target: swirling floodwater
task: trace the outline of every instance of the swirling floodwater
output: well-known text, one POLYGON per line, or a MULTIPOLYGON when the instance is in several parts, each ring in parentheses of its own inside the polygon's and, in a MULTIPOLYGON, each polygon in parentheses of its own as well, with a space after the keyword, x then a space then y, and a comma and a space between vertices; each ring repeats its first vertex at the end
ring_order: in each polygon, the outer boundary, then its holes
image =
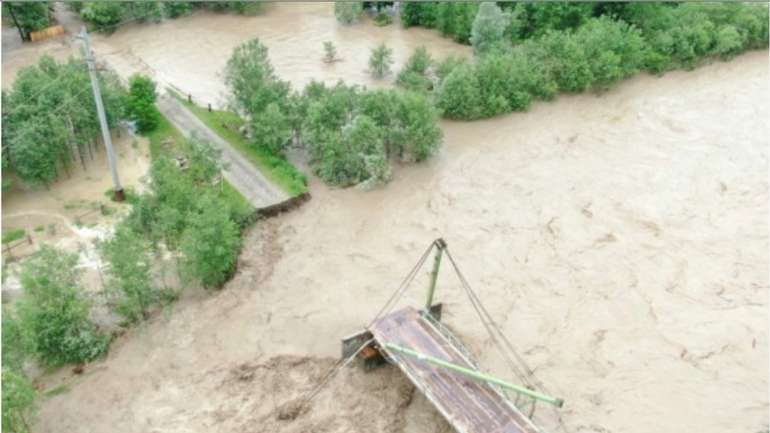
MULTIPOLYGON (((444 237, 464 273, 507 335, 549 389, 567 401, 560 414, 567 431, 607 433, 765 431, 768 427, 768 118, 768 53, 751 52, 730 60, 658 77, 642 74, 599 94, 563 95, 552 102, 535 104, 529 111, 473 122, 442 122, 445 138, 441 152, 424 165, 396 167, 393 182, 375 191, 329 188, 312 179, 312 200, 296 211, 257 224, 247 234, 237 273, 221 292, 185 300, 117 341, 107 359, 87 368, 64 393, 43 400, 35 430, 80 432, 301 431, 448 431, 439 414, 391 368, 367 375, 355 369, 343 372, 316 398, 310 411, 289 422, 274 419, 272 410, 308 390, 339 351, 339 339, 361 327, 374 315, 433 238, 444 237)), ((370 79, 365 69, 369 50, 381 41, 393 46, 397 71, 415 46, 426 45, 436 57, 471 52, 431 31, 361 23, 347 28, 335 23, 331 4, 272 4, 261 17, 200 14, 164 23, 130 25, 93 42, 98 55, 122 73, 145 71, 205 102, 225 103, 222 70, 233 47, 256 36, 267 45, 277 74, 299 88, 314 78, 330 82, 340 79, 369 86, 390 85, 370 79), (343 61, 327 66, 321 60, 325 40, 333 40, 343 61)), ((490 371, 513 381, 447 265, 442 270, 436 297, 445 304, 445 319, 490 371)), ((428 270, 423 268, 403 302, 423 303, 428 270)), ((560 431, 551 409, 539 405, 535 416, 545 426, 560 431)), ((72 380, 60 375, 45 383, 72 380)))

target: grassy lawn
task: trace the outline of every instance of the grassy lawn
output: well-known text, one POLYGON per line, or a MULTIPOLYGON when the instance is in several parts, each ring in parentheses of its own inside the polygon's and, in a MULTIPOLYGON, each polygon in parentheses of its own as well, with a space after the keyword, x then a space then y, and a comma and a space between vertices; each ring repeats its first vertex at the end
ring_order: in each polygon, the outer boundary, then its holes
POLYGON ((237 131, 245 122, 236 114, 228 111, 214 110, 210 112, 205 108, 190 102, 172 89, 168 89, 171 94, 190 110, 205 124, 221 137, 226 140, 250 161, 272 181, 283 189, 291 196, 296 196, 307 192, 307 180, 305 174, 292 165, 283 155, 275 154, 266 149, 256 146, 250 142, 237 131))
MULTIPOLYGON (((174 147, 179 143, 183 143, 185 139, 181 132, 166 118, 161 113, 158 125, 153 131, 146 135, 150 142, 150 152, 152 158, 158 157, 161 153, 174 147)), ((231 185, 224 178, 221 194, 234 210, 238 217, 236 219, 241 222, 250 220, 250 216, 254 214, 255 210, 247 200, 231 185)))

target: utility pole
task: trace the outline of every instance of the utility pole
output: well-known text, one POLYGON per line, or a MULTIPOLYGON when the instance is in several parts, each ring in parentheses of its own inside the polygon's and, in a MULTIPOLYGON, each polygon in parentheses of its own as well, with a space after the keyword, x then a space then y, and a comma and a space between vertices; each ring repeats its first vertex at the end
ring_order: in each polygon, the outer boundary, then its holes
POLYGON ((112 144, 111 137, 105 113, 97 75, 95 59, 90 47, 90 38, 84 25, 78 38, 82 40, 83 44, 85 59, 87 63, 93 91, 98 116, 101 128, 103 139, 107 152, 110 169, 114 187, 114 200, 119 202, 125 200, 125 194, 120 182, 118 174, 116 158, 112 144))

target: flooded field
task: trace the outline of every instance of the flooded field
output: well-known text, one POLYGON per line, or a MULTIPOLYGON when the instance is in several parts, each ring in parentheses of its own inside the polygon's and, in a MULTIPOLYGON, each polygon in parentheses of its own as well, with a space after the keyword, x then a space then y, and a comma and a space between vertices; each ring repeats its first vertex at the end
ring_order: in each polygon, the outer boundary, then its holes
MULTIPOLYGON (((398 431, 420 433, 450 431, 437 412, 391 368, 367 375, 357 370, 345 371, 295 420, 279 420, 274 415, 310 388, 339 351, 339 339, 361 328, 377 311, 433 238, 444 237, 466 276, 504 331, 550 389, 567 401, 562 414, 567 431, 606 433, 765 431, 768 427, 768 151, 770 118, 767 52, 754 52, 691 71, 633 78, 605 93, 559 97, 555 102, 536 104, 530 111, 477 122, 442 122, 446 145, 428 164, 395 169, 395 180, 380 190, 330 189, 313 180, 312 200, 296 211, 258 224, 247 235, 237 274, 224 289, 204 299, 187 299, 116 341, 106 360, 87 366, 84 376, 47 378, 42 387, 68 382, 68 391, 42 400, 36 432, 318 431, 323 432, 398 431)), ((343 28, 334 24, 330 5, 278 4, 256 18, 202 14, 158 25, 133 25, 95 42, 97 53, 125 72, 145 63, 161 77, 202 98, 221 98, 221 70, 232 47, 256 35, 266 43, 278 74, 298 86, 314 78, 371 84, 365 71, 369 48, 387 37, 399 64, 417 44, 426 44, 436 56, 469 52, 429 31, 365 25, 343 28), (328 67, 320 61, 322 40, 334 40, 344 61, 328 67)), ((437 299, 445 303, 445 318, 491 372, 511 379, 448 267, 440 275, 437 299)), ((428 269, 422 270, 405 302, 423 303, 428 269)), ((548 408, 537 409, 545 425, 553 425, 548 408)))

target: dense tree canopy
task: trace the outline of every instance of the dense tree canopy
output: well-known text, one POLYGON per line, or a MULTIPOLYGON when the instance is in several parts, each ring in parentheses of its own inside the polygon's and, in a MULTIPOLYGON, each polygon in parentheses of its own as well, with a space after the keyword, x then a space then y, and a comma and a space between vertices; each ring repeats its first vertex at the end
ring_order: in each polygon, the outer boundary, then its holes
MULTIPOLYGON (((59 63, 44 55, 37 64, 20 70, 10 89, 2 93, 3 141, 3 157, 7 159, 10 168, 28 183, 48 185, 57 177, 59 165, 68 168, 74 161, 80 161, 85 166, 86 156, 91 150, 89 145, 99 134, 99 126, 87 71, 82 60, 73 58, 64 63, 59 63)), ((115 73, 100 72, 101 89, 109 126, 114 127, 124 114, 124 90, 115 73)))
POLYGON ((129 78, 129 89, 127 94, 125 107, 126 113, 131 120, 135 121, 140 132, 145 133, 154 129, 157 125, 159 121, 160 115, 155 105, 157 97, 156 90, 156 85, 149 77, 136 74, 129 78))
POLYGON ((78 259, 77 254, 69 253, 44 245, 36 255, 23 263, 20 276, 21 284, 24 292, 18 306, 22 329, 29 334, 33 352, 41 362, 47 364, 80 363, 90 361, 104 353, 110 340, 98 331, 90 316, 91 302, 85 295, 79 281, 80 273, 76 267, 78 259))
POLYGON ((31 32, 43 29, 47 27, 51 24, 51 20, 49 8, 49 2, 4 2, 5 11, 4 16, 7 14, 11 16, 11 21, 18 26, 20 32, 23 40, 29 40, 29 34, 31 32))

